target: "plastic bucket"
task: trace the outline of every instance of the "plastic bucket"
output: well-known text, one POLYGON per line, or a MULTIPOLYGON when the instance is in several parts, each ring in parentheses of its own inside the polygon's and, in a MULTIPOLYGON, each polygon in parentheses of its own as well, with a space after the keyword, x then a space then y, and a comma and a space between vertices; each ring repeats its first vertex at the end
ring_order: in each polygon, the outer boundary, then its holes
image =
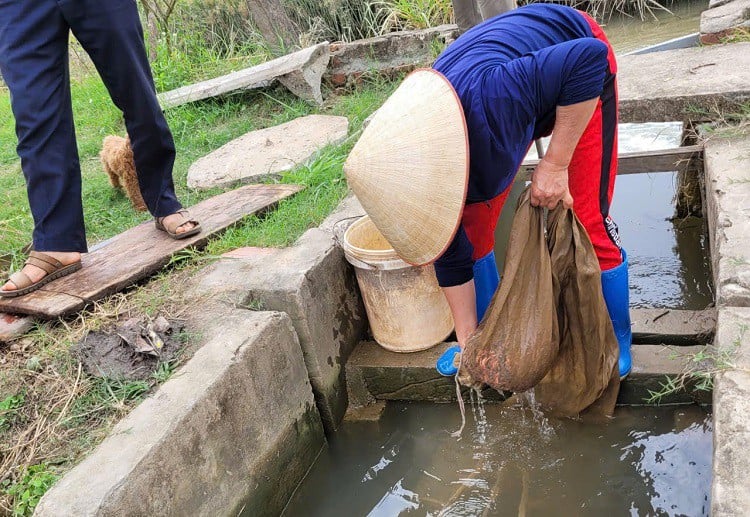
POLYGON ((401 260, 367 215, 350 225, 343 236, 343 248, 347 261, 353 265, 374 339, 383 347, 393 352, 414 352, 427 349, 445 340, 453 330, 454 322, 447 301, 438 284, 432 266, 414 267, 401 260))

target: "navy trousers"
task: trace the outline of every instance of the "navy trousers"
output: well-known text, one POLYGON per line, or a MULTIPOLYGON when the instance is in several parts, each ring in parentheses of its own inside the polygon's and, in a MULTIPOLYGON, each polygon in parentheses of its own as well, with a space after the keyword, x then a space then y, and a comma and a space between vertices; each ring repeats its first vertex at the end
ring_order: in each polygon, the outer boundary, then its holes
POLYGON ((39 251, 87 251, 81 196, 81 177, 71 102, 68 56, 69 35, 71 31, 92 59, 114 103, 123 113, 127 131, 130 136, 140 188, 145 202, 152 215, 159 217, 176 212, 181 206, 175 195, 172 177, 175 149, 172 136, 157 100, 154 84, 144 45, 143 34, 135 0, 0 0, 0 71, 9 88, 18 141, 17 151, 20 156, 35 225, 33 237, 34 248, 39 251))

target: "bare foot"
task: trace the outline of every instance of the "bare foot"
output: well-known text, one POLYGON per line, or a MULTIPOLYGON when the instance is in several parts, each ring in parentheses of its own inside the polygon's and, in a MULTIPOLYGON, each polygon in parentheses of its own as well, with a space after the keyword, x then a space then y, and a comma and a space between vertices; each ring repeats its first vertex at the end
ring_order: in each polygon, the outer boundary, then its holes
MULTIPOLYGON (((58 260, 65 266, 69 265, 80 260, 81 256, 80 252, 58 252, 44 251, 44 253, 58 260)), ((33 283, 34 283, 42 279, 46 274, 44 270, 32 265, 25 265, 21 271, 27 275, 33 283)), ((10 290, 15 290, 17 287, 12 282, 8 282, 3 285, 1 290, 5 291, 10 290)))
MULTIPOLYGON (((164 227, 168 228, 172 228, 174 224, 178 224, 179 222, 183 220, 183 214, 175 213, 170 215, 166 216, 161 220, 164 227)), ((175 234, 180 234, 185 232, 191 230, 196 227, 195 223, 188 221, 173 230, 175 234)))

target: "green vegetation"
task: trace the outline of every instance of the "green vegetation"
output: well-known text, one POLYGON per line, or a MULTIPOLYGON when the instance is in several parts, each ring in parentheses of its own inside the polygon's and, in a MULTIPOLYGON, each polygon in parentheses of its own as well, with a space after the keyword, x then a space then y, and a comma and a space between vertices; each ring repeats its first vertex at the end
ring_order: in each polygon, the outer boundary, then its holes
MULTIPOLYGON (((649 396, 644 402, 648 404, 658 404, 666 397, 675 393, 695 391, 713 391, 714 379, 717 374, 735 367, 734 361, 741 346, 746 338, 748 327, 743 325, 739 327, 737 336, 733 342, 732 348, 720 349, 710 345, 688 358, 680 375, 674 376, 666 376, 664 381, 660 385, 660 390, 649 390, 649 396)), ((671 359, 677 359, 679 355, 675 354, 671 359)))
POLYGON ((46 464, 32 465, 25 469, 18 482, 12 483, 7 480, 3 482, 5 486, 1 488, 10 496, 14 498, 14 503, 12 509, 12 515, 17 516, 23 516, 31 514, 41 498, 48 489, 52 486, 59 476, 50 470, 46 464))
POLYGON ((7 431, 20 415, 19 410, 24 404, 24 398, 23 394, 18 394, 16 395, 9 395, 0 402, 0 431, 7 431))

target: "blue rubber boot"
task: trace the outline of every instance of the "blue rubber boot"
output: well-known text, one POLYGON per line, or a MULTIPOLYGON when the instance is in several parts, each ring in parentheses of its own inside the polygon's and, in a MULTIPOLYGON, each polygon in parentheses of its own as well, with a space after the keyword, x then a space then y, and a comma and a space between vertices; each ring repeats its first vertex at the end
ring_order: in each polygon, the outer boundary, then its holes
MULTIPOLYGON (((473 270, 476 295, 476 304, 478 321, 481 321, 498 286, 500 280, 495 259, 494 250, 487 255, 475 261, 473 270)), ((460 353, 460 347, 456 345, 449 348, 441 355, 437 361, 436 366, 437 371, 442 375, 447 376, 451 376, 457 374, 456 355, 460 353)))
POLYGON ((622 249, 623 262, 618 266, 610 270, 602 272, 602 290, 609 314, 612 321, 619 346, 619 372, 621 380, 630 373, 632 365, 631 354, 632 333, 629 309, 628 261, 626 252, 622 249))
POLYGON ((500 279, 496 263, 494 250, 484 257, 477 260, 474 265, 473 269, 476 295, 477 321, 481 322, 490 303, 499 285, 500 279))

